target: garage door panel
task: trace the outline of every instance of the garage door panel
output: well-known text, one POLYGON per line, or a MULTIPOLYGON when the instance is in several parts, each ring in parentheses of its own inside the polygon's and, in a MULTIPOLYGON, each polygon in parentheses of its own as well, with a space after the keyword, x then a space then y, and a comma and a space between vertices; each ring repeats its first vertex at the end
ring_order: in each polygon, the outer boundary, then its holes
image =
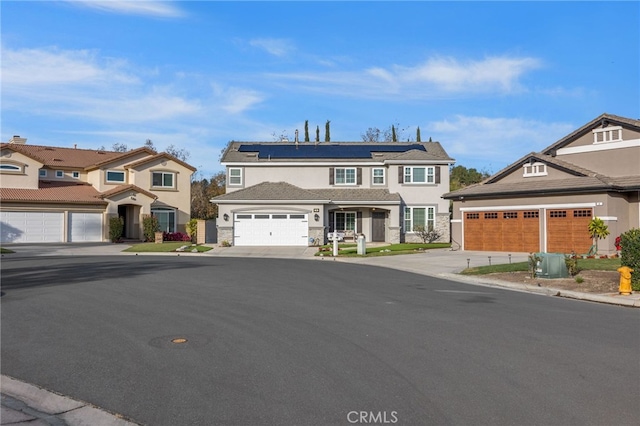
POLYGON ((70 232, 69 239, 70 242, 99 242, 103 240, 102 231, 102 213, 89 213, 73 212, 69 214, 69 228, 70 232))
POLYGON ((61 212, 0 212, 0 220, 1 224, 0 237, 3 243, 14 243, 63 242, 63 227, 64 214, 61 212))
POLYGON ((235 215, 234 224, 234 245, 239 246, 308 246, 308 220, 306 214, 275 213, 239 213, 235 215))
POLYGON ((573 252, 579 254, 588 252, 592 244, 592 240, 588 232, 588 226, 593 214, 592 209, 589 208, 585 209, 561 209, 549 210, 547 213, 547 252, 563 253, 567 254, 573 252))
POLYGON ((539 215, 537 211, 492 211, 490 212, 480 212, 466 213, 464 218, 465 234, 465 250, 494 251, 529 252, 539 251, 539 215))

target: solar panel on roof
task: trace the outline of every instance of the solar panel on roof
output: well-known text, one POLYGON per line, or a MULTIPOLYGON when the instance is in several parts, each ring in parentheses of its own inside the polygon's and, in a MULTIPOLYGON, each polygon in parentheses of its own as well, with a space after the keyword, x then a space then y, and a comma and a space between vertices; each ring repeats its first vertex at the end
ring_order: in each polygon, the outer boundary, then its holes
POLYGON ((390 153, 388 152, 400 153, 412 150, 427 151, 423 144, 397 145, 375 144, 346 144, 342 145, 338 144, 292 144, 243 144, 239 146, 238 152, 258 152, 258 158, 282 159, 303 158, 313 158, 317 159, 328 158, 354 159, 361 158, 371 158, 373 152, 377 152, 390 153))

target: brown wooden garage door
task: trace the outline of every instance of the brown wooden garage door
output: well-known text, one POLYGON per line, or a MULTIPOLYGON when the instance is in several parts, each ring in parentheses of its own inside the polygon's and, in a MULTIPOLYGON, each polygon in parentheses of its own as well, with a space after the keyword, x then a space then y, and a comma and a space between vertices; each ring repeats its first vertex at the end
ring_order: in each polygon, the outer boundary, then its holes
POLYGON ((465 244, 465 250, 493 251, 528 252, 539 252, 540 219, 538 210, 530 211, 509 211, 465 213, 464 220, 465 244))
POLYGON ((570 253, 583 254, 587 253, 593 243, 588 231, 588 226, 593 214, 592 209, 560 209, 547 211, 547 251, 551 253, 570 253))

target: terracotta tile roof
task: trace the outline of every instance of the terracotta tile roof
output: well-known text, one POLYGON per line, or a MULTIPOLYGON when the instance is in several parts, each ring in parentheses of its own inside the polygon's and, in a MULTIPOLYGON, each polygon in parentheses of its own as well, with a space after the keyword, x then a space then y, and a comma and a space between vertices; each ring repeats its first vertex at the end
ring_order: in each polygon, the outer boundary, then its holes
POLYGON ((23 144, 15 144, 1 143, 0 149, 10 149, 19 152, 36 160, 51 168, 59 168, 63 167, 68 168, 84 169, 95 164, 108 162, 121 157, 128 153, 117 152, 55 147, 23 144))
POLYGON ((132 184, 126 185, 120 185, 109 190, 101 193, 100 196, 102 198, 109 198, 115 195, 117 195, 127 191, 134 191, 137 193, 141 193, 154 200, 158 198, 156 195, 141 188, 137 186, 132 184))
POLYGON ((116 159, 120 160, 132 157, 137 155, 141 153, 145 153, 148 155, 155 155, 154 151, 150 149, 145 147, 134 149, 129 151, 116 153, 119 155, 109 159, 106 158, 101 161, 86 166, 86 170, 91 170, 96 169, 102 166, 110 163, 116 159))
POLYGON ((264 182, 253 186, 226 194, 215 197, 210 200, 215 203, 230 203, 248 201, 312 201, 318 203, 339 202, 387 202, 400 203, 400 196, 397 194, 391 194, 387 189, 369 189, 347 188, 325 189, 314 189, 306 190, 285 182, 264 182))
POLYGON ((4 188, 0 188, 0 199, 1 203, 12 202, 39 203, 89 204, 104 205, 108 204, 101 197, 99 192, 92 186, 88 184, 74 182, 70 183, 46 181, 39 181, 39 189, 4 188))

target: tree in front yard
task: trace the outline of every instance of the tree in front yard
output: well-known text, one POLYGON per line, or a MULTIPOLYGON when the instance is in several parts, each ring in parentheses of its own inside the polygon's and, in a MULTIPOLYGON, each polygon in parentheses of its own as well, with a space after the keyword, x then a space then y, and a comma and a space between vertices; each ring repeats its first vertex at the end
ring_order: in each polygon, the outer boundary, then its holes
POLYGON ((598 218, 599 217, 595 217, 589 222, 588 229, 589 234, 595 241, 596 253, 598 253, 598 240, 606 238, 610 233, 607 226, 602 219, 598 218))
POLYGON ((437 240, 442 236, 442 233, 436 230, 432 227, 427 227, 420 225, 416 225, 418 226, 414 226, 413 230, 416 235, 422 239, 424 243, 432 243, 437 240))

